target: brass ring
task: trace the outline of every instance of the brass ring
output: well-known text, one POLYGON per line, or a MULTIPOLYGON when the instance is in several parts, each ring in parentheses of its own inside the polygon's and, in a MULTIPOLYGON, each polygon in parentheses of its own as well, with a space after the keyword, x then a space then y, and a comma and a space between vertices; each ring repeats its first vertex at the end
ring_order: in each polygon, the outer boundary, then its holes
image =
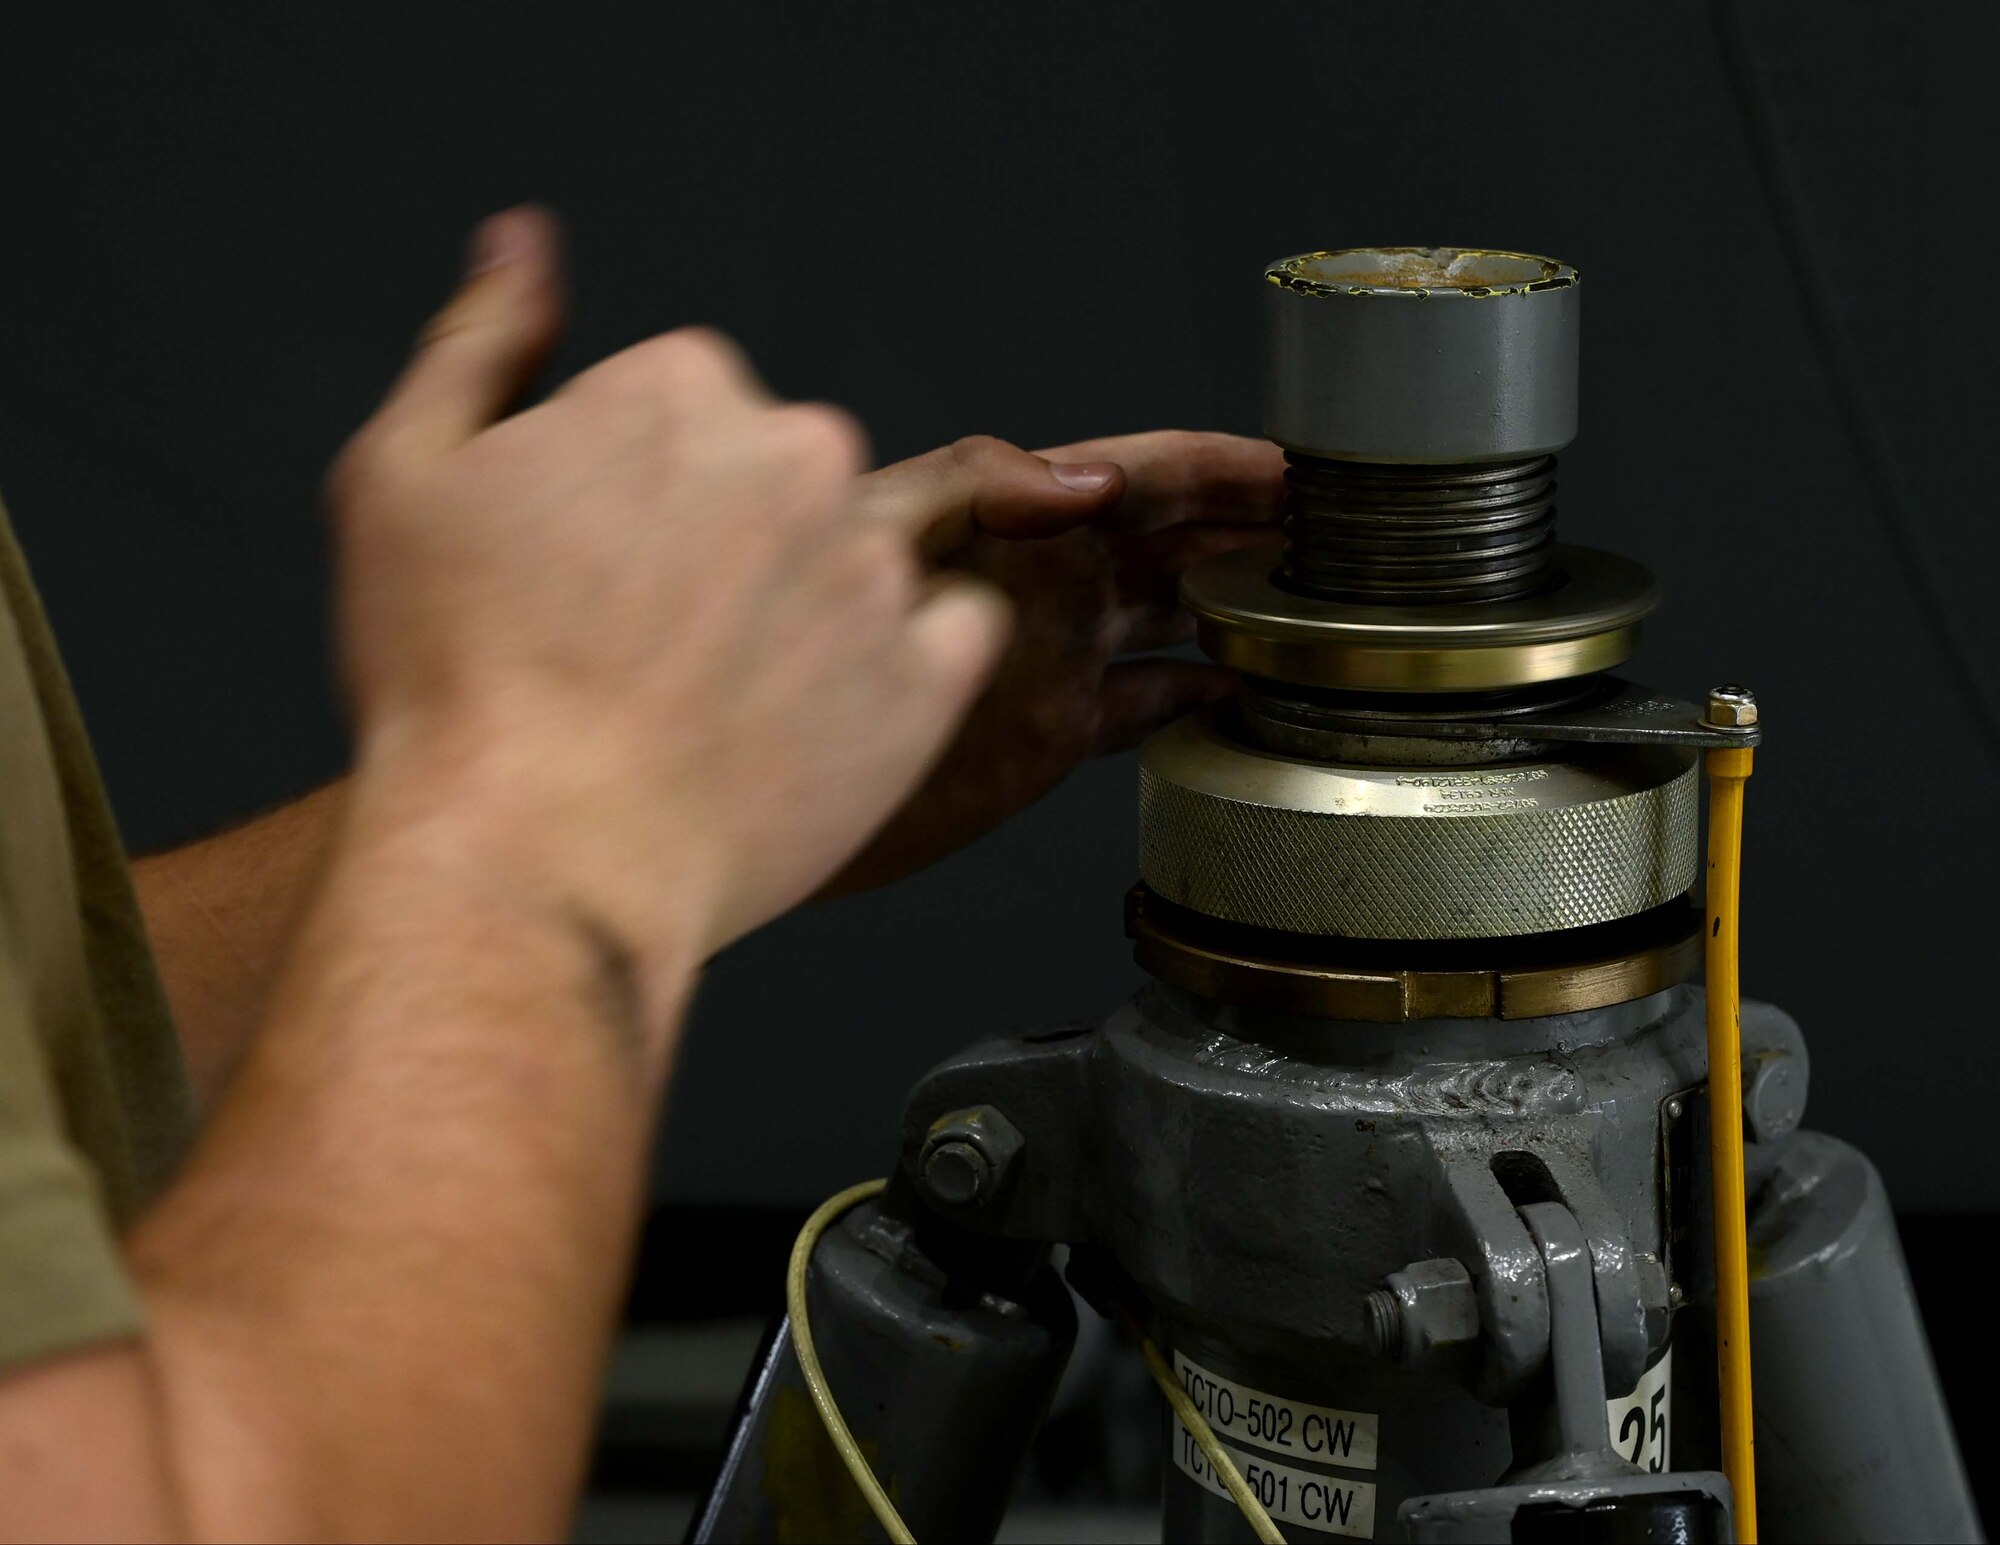
POLYGON ((1250 675, 1301 685, 1366 691, 1443 692, 1489 690, 1571 678, 1614 667, 1636 651, 1641 621, 1658 605, 1657 585, 1643 565, 1586 547, 1557 546, 1554 561, 1563 579, 1547 592, 1510 601, 1376 607, 1331 601, 1289 591, 1275 580, 1283 550, 1262 546, 1219 555, 1194 566, 1182 580, 1182 601, 1195 616, 1201 649, 1220 663, 1250 675))
POLYGON ((1167 903, 1140 883, 1127 897, 1127 929, 1138 965, 1161 982, 1219 1002, 1310 1017, 1385 1023, 1438 1019, 1529 1019, 1606 1007, 1651 995, 1696 977, 1701 967, 1700 913, 1684 899, 1617 923, 1529 939, 1479 941, 1450 948, 1387 949, 1380 941, 1331 940, 1224 923, 1167 903))

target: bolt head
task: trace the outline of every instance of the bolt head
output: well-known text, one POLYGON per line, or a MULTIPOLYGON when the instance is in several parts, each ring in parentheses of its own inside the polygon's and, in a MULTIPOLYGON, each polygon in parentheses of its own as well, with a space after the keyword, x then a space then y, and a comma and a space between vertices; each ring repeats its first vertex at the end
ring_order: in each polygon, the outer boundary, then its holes
POLYGON ((977 1202, 991 1184, 991 1166, 977 1148, 966 1142, 944 1142, 932 1147, 925 1156, 923 1174, 925 1188, 935 1200, 953 1206, 965 1206, 977 1202))
POLYGON ((1025 1143, 1021 1133, 996 1108, 984 1105, 946 1112, 929 1126, 914 1167, 925 1193, 936 1203, 954 1207, 991 1206, 1000 1200, 1020 1166, 1025 1143))
POLYGON ((1706 719, 1710 724, 1727 728, 1745 728, 1754 726, 1759 722, 1757 705, 1753 695, 1748 689, 1737 685, 1728 684, 1712 689, 1708 696, 1706 719))
POLYGON ((1684 1112, 1684 1104, 1680 1096, 1671 1097, 1665 1102, 1664 1109, 1666 1117, 1670 1120, 1678 1120, 1684 1112))
POLYGON ((1806 1082, 1789 1056, 1777 1055, 1763 1060, 1748 1077, 1744 1091, 1744 1113, 1752 1140, 1759 1142, 1775 1141, 1788 1135, 1800 1126, 1806 1102, 1806 1082))
POLYGON ((1676 1282, 1669 1285, 1669 1304, 1677 1310, 1685 1302, 1685 1293, 1683 1287, 1676 1282))

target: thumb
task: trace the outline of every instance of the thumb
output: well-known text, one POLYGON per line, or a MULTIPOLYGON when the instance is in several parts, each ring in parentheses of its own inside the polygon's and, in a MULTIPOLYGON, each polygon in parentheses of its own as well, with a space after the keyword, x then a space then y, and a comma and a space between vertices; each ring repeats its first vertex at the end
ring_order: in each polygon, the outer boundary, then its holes
POLYGON ((415 353, 377 415, 381 427, 442 454, 501 418, 525 391, 553 347, 560 330, 563 309, 558 230, 554 216, 538 206, 522 205, 491 216, 476 227, 468 246, 465 275, 456 294, 422 331, 415 353))
POLYGON ((1124 492, 1124 473, 1114 462, 1055 464, 996 438, 978 435, 868 475, 861 483, 861 506, 867 514, 892 520, 919 534, 924 556, 938 561, 957 551, 979 530, 1015 540, 1052 536, 1085 524, 1112 508, 1124 492))

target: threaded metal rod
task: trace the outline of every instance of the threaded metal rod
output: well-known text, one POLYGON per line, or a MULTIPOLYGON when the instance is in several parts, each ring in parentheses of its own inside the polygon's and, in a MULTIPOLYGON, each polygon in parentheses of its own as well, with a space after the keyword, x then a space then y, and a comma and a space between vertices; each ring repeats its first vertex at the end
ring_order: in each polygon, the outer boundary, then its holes
POLYGON ((1297 592, 1344 602, 1399 605, 1501 600, 1533 593, 1552 579, 1555 514, 1554 456, 1473 465, 1390 465, 1337 461, 1288 452, 1287 556, 1279 581, 1297 592))
POLYGON ((1378 1354, 1392 1360, 1400 1359, 1403 1350, 1404 1330, 1401 1306, 1394 1294, 1386 1289, 1379 1288, 1366 1291, 1363 1298, 1372 1341, 1378 1354))

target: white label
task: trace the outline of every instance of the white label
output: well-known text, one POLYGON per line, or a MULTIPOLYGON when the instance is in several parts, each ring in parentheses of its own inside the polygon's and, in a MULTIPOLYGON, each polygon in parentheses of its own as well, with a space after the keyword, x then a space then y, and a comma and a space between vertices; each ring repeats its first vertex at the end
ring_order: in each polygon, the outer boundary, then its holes
MULTIPOLYGON (((1303 1471, 1229 1450, 1248 1487, 1274 1520, 1317 1532, 1362 1538, 1374 1537, 1375 1486, 1303 1471)), ((1185 1425, 1175 1421, 1174 1462, 1190 1478, 1219 1496, 1229 1497, 1228 1489, 1209 1463, 1185 1425)))
POLYGON ((1631 1395, 1606 1402, 1611 1443, 1619 1454, 1653 1474, 1666 1471, 1670 1466, 1671 1346, 1642 1377, 1631 1395))
POLYGON ((1195 1408, 1205 1417, 1217 1435, 1278 1453, 1358 1469, 1375 1469, 1377 1461, 1378 1428, 1376 1415, 1305 1404, 1255 1390, 1214 1373, 1176 1352, 1175 1368, 1195 1408))

